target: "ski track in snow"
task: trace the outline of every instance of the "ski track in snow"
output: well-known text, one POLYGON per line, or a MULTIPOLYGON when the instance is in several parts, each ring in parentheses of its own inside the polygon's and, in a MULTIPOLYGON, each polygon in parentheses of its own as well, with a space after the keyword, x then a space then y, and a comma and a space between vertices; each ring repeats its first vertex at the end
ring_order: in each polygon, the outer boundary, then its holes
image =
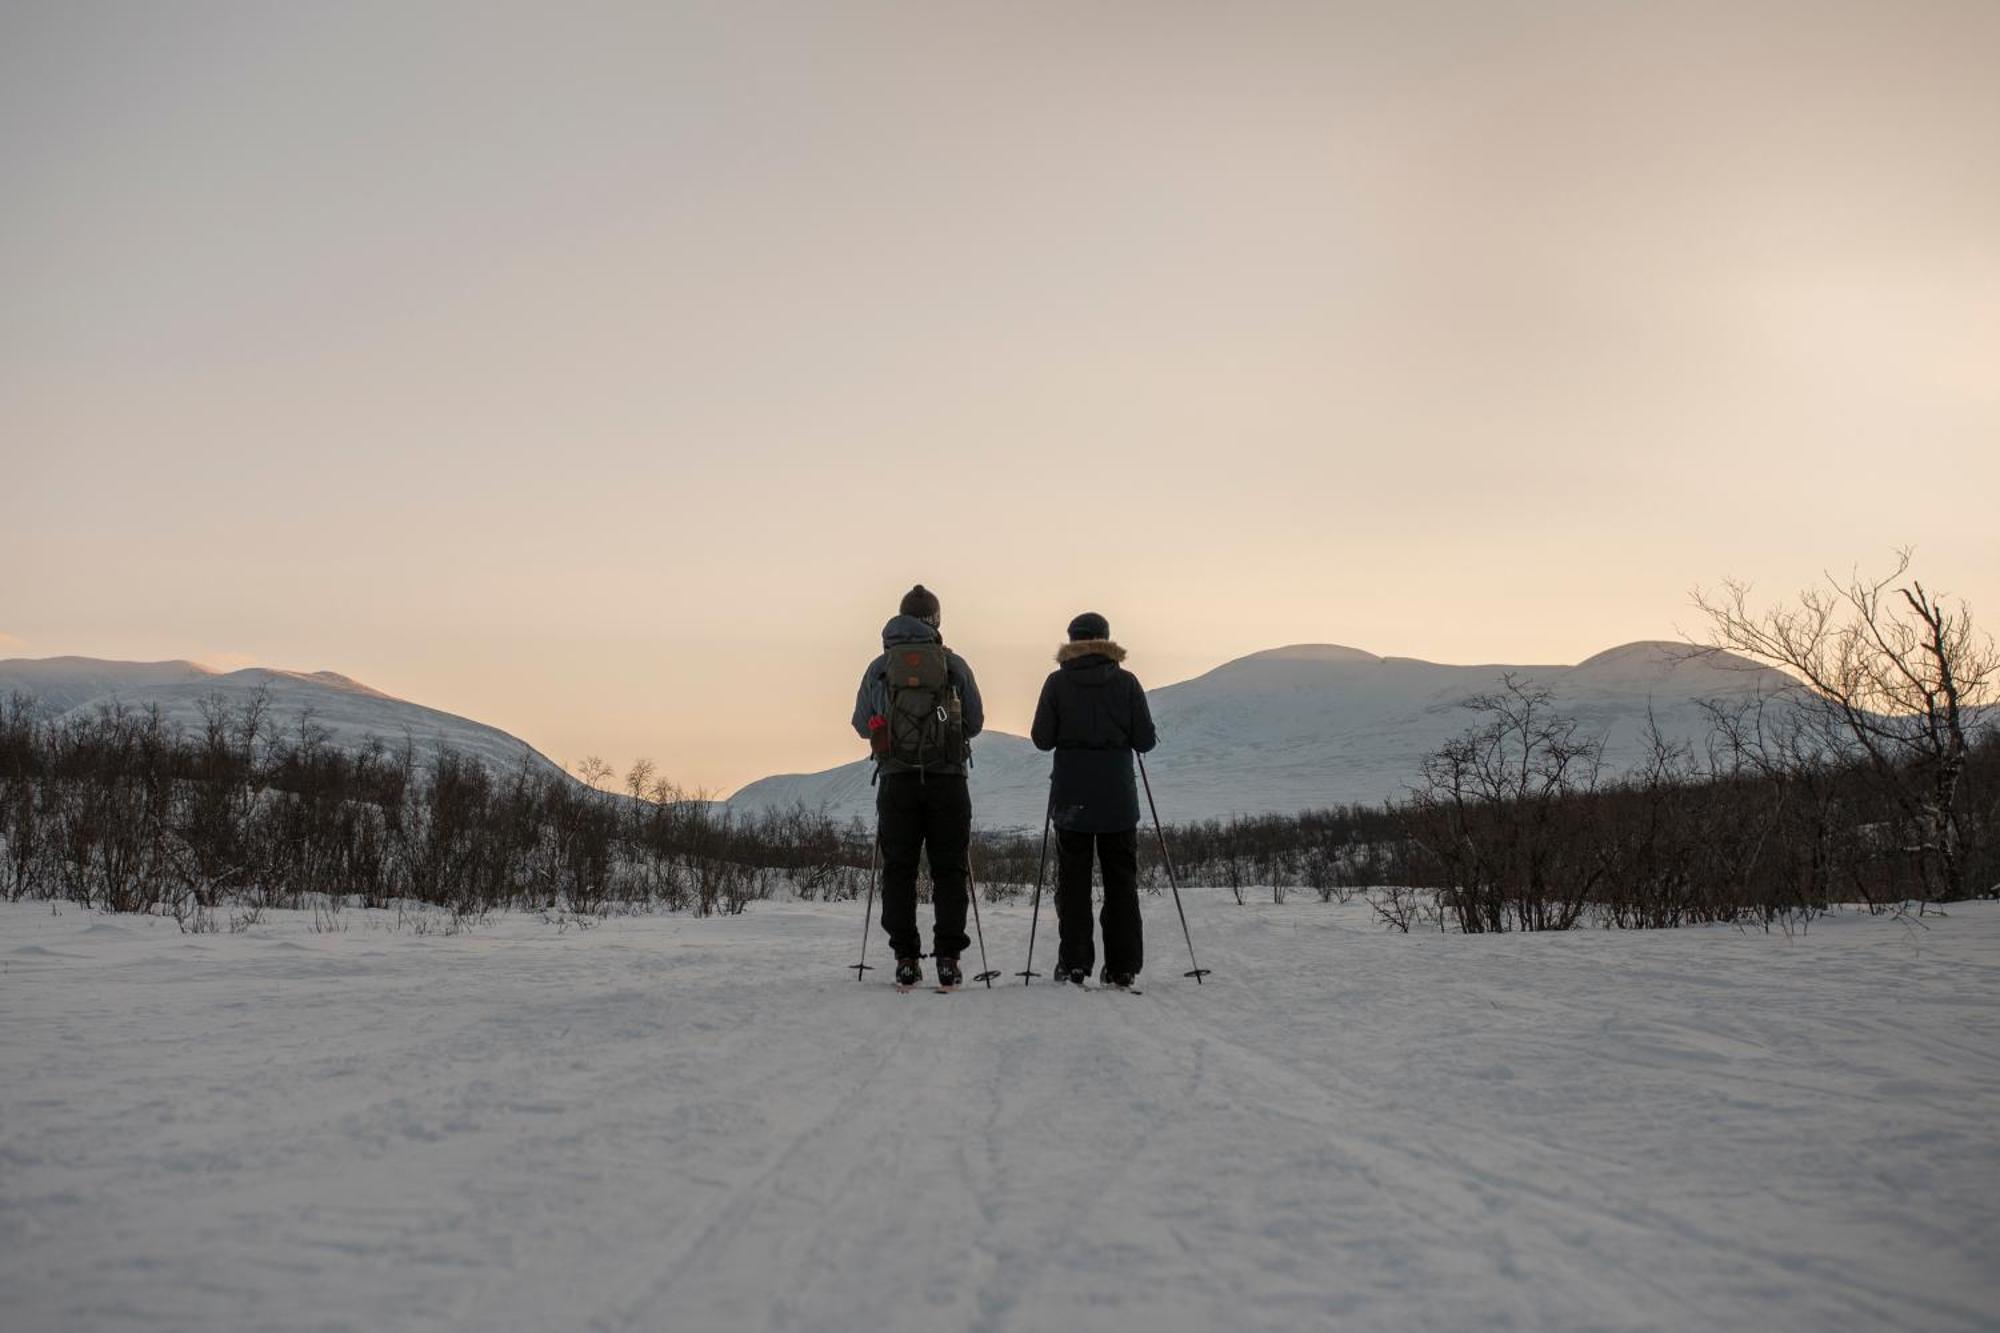
MULTIPOLYGON (((243 936, 183 936, 168 922, 0 903, 0 1304, 6 1328, 979 1330, 2000 1329, 2000 1284, 1986 1248, 2000 1218, 2000 904, 1965 904, 1923 925, 1845 916, 1793 937, 1721 929, 1475 938, 1384 933, 1360 905, 1237 905, 1203 889, 1188 904, 1209 984, 1192 985, 1170 902, 1148 899, 1148 993, 1131 998, 1001 982, 947 996, 852 980, 860 905, 760 904, 735 919, 630 918, 565 933, 528 917, 495 918, 460 936, 419 936, 354 910, 338 935, 282 913, 243 936)), ((1018 970, 1028 910, 1021 902, 985 911, 994 966, 1018 970)))

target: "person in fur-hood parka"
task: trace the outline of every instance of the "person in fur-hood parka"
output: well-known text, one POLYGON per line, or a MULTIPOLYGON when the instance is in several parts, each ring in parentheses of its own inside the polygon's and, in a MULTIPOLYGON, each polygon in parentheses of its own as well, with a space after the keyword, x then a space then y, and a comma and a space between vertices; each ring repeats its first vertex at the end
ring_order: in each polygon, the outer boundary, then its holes
POLYGON ((1122 665, 1127 652, 1110 637, 1108 621, 1096 613, 1083 613, 1070 622, 1067 641, 1056 652, 1058 667, 1044 682, 1030 734, 1037 748, 1054 753, 1049 817, 1058 832, 1060 851, 1057 902, 1061 936, 1057 978, 1080 982, 1089 975, 1094 958, 1090 913, 1092 859, 1101 865, 1105 889, 1103 916, 1106 981, 1130 983, 1142 966, 1141 930, 1137 897, 1137 831, 1140 813, 1132 755, 1151 751, 1158 740, 1143 687, 1122 665))

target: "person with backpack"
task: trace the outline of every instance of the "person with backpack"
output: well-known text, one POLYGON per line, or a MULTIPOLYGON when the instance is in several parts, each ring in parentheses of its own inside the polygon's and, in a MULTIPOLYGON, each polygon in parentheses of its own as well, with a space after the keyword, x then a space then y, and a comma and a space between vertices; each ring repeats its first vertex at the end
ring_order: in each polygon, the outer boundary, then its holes
POLYGON ((1144 691, 1137 678, 1121 666, 1127 652, 1111 639, 1107 619, 1088 611, 1072 620, 1056 657, 1058 668, 1044 681, 1030 734, 1037 750, 1054 751, 1049 817, 1057 832, 1059 850, 1056 898, 1059 939, 1054 981, 1084 985, 1094 962, 1091 893, 1093 855, 1101 869, 1105 893, 1101 917, 1104 951, 1103 982, 1128 989, 1143 968, 1143 934, 1137 890, 1137 844, 1140 815, 1132 754, 1151 752, 1158 740, 1144 691))
POLYGON ((960 956, 970 943, 966 932, 971 805, 968 791, 969 741, 983 729, 983 704, 970 666, 942 642, 940 602, 920 583, 903 596, 898 613, 882 630, 883 652, 864 670, 852 718, 854 730, 869 743, 876 767, 878 834, 882 859, 882 924, 896 959, 896 985, 906 988, 921 982, 921 939, 915 909, 920 855, 927 851, 933 884, 933 949, 940 988, 961 983, 960 956))

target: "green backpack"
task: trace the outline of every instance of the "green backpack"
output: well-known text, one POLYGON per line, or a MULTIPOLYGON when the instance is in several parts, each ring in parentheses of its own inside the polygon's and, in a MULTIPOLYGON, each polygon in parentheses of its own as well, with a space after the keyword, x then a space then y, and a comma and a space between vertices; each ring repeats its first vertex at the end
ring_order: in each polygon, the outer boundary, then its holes
POLYGON ((884 677, 887 699, 887 740, 881 756, 886 771, 922 770, 928 767, 963 764, 968 755, 960 696, 949 680, 949 654, 942 643, 913 643, 890 646, 885 652, 884 677))

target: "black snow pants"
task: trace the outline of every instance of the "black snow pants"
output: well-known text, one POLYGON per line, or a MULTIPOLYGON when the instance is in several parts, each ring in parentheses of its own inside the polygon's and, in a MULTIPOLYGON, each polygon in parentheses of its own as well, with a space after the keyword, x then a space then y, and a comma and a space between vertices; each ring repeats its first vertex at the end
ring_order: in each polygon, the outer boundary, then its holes
POLYGON ((876 797, 883 863, 881 922, 896 958, 918 957, 922 952, 916 909, 920 853, 927 853, 933 883, 934 953, 939 956, 959 957, 971 943, 964 931, 968 907, 968 854, 971 808, 966 777, 908 772, 882 775, 876 797))
POLYGON ((1066 970, 1091 971, 1095 960, 1091 914, 1093 851, 1103 874, 1104 898, 1101 919, 1104 947, 1104 975, 1137 975, 1143 968, 1143 936, 1137 885, 1137 829, 1097 833, 1058 829, 1059 854, 1056 902, 1059 927, 1058 965, 1066 970))

